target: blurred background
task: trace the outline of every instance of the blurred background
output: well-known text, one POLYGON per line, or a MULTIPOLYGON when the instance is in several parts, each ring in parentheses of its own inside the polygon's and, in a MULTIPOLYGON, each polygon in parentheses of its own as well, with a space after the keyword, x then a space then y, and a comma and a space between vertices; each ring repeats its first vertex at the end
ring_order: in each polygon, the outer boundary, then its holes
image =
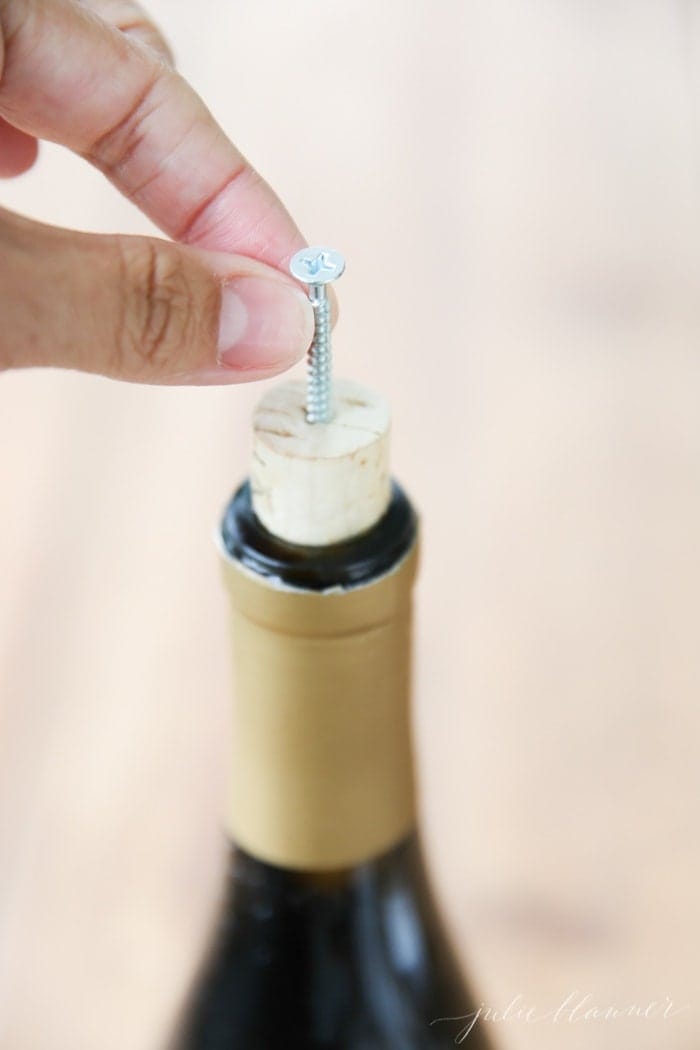
MULTIPOLYGON (((335 369, 383 390, 394 409, 394 469, 423 514, 424 546, 418 594, 415 713, 424 825, 437 892, 481 1000, 501 1012, 514 997, 544 1013, 576 994, 602 1009, 672 1000, 673 1018, 528 1023, 512 1017, 492 1027, 504 1050, 692 1050, 700 1040, 697 988, 700 969, 700 556, 700 296, 700 5, 696 0, 371 2, 151 0, 150 8, 172 42, 179 65, 247 156, 278 191, 310 240, 330 243, 346 253, 335 369)), ((250 412, 266 384, 190 390, 143 388, 70 373, 29 371, 0 376, 0 1047, 17 1050, 160 1050, 207 938, 223 870, 224 846, 218 822, 228 731, 227 614, 213 539, 222 505, 248 468, 250 412)), ((0 203, 41 220, 87 230, 142 232, 152 227, 95 172, 59 148, 44 146, 37 170, 0 186, 0 203)))

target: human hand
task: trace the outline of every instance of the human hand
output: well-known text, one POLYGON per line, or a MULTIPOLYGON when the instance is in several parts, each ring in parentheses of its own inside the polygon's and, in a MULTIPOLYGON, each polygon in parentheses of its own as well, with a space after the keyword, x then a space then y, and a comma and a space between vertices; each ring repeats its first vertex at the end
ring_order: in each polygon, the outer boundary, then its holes
POLYGON ((175 242, 140 236, 100 236, 51 227, 0 210, 0 369, 44 365, 72 368, 128 380, 163 384, 239 382, 274 375, 302 357, 312 338, 313 315, 305 293, 284 271, 285 263, 304 241, 282 204, 226 137, 193 89, 173 70, 167 44, 133 0, 0 0, 0 176, 12 176, 29 169, 37 157, 37 138, 62 143, 97 167, 175 242))

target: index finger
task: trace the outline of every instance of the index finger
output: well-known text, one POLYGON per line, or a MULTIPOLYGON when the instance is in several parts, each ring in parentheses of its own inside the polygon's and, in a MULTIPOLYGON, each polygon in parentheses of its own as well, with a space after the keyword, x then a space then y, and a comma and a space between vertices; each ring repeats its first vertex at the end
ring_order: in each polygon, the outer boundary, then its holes
POLYGON ((89 10, 69 0, 0 0, 0 116, 29 134, 63 144, 88 159, 167 234, 180 241, 210 249, 247 255, 281 268, 305 241, 281 202, 230 141, 190 85, 149 48, 121 33, 89 10))

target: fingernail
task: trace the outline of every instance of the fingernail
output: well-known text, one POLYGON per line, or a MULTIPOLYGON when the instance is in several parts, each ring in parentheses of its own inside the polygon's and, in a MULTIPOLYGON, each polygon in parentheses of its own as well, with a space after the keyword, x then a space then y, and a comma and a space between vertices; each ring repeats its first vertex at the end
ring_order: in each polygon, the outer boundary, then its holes
POLYGON ((281 279, 253 277, 238 277, 223 286, 222 294, 218 346, 218 363, 225 368, 237 370, 263 370, 277 367, 281 370, 299 360, 307 350, 313 335, 313 312, 308 299, 302 290, 281 279))

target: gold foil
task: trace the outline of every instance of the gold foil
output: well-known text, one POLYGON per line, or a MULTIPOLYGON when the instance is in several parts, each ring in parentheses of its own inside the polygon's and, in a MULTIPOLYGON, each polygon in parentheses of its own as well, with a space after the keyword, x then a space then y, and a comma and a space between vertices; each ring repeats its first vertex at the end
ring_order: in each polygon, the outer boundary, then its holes
POLYGON ((411 592, 418 561, 418 542, 391 572, 363 586, 323 593, 285 588, 249 571, 226 555, 223 569, 232 604, 234 686, 233 745, 227 825, 232 838, 246 851, 267 862, 288 868, 325 870, 354 865, 386 851, 410 832, 415 820, 414 789, 409 717, 411 667, 411 592))

